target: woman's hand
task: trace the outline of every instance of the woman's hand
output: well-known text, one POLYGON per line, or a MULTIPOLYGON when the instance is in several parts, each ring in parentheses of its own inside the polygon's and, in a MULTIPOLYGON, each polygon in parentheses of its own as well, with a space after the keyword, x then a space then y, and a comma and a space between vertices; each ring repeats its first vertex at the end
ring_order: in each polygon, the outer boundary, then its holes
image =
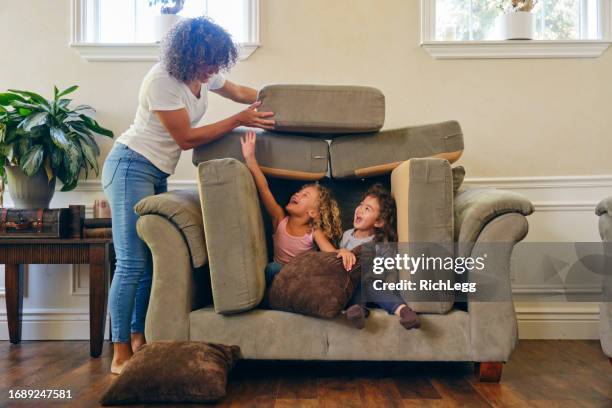
POLYGON ((346 271, 350 271, 353 267, 356 262, 356 257, 353 252, 350 251, 346 249, 342 248, 343 249, 339 249, 337 254, 337 258, 342 258, 343 266, 345 267, 346 271))
POLYGON ((247 164, 255 159, 255 154, 256 134, 252 131, 248 131, 245 136, 245 137, 240 139, 242 151, 244 157, 247 164))
POLYGON ((253 127, 258 128, 269 130, 274 129, 275 121, 270 119, 265 119, 274 116, 274 112, 260 112, 256 109, 261 105, 261 101, 256 101, 245 110, 241 112, 236 115, 237 119, 241 126, 253 127))

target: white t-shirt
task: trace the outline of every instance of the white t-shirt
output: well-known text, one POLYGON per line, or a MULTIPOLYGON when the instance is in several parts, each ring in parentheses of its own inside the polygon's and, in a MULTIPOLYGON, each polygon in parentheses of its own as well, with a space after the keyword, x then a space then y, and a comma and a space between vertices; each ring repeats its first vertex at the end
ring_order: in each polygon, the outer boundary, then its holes
POLYGON ((181 149, 160 121, 154 111, 167 111, 185 108, 188 113, 192 127, 197 125, 206 112, 208 104, 207 91, 222 88, 226 79, 220 74, 213 75, 207 82, 202 84, 200 98, 196 97, 186 84, 174 78, 158 63, 145 75, 140 89, 138 106, 134 121, 130 128, 118 138, 117 142, 124 144, 145 157, 160 170, 169 174, 173 174, 181 153, 181 149))

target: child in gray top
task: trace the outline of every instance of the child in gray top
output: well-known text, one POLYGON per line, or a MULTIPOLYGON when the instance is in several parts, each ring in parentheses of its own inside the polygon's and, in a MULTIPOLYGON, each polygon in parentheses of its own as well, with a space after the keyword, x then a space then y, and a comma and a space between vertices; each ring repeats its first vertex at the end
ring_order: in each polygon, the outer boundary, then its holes
MULTIPOLYGON (((344 265, 347 270, 351 269, 357 259, 350 251, 360 245, 371 242, 397 242, 397 235, 394 228, 396 217, 396 210, 395 201, 388 191, 380 184, 375 184, 365 193, 360 204, 355 210, 353 228, 345 231, 341 240, 338 256, 343 258, 344 265)), ((367 315, 367 310, 361 302, 362 291, 371 299, 377 299, 374 303, 384 309, 390 314, 394 314, 400 318, 400 324, 407 329, 419 328, 421 323, 417 314, 405 303, 401 297, 394 293, 385 291, 376 294, 370 284, 364 287, 359 286, 355 291, 346 311, 347 319, 358 329, 365 327, 365 319, 367 315)))

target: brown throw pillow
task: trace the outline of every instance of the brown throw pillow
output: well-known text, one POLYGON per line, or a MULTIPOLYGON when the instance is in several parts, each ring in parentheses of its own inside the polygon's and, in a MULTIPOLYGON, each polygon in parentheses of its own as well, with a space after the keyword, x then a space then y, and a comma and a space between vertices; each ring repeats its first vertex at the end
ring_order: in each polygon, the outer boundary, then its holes
POLYGON ((199 342, 157 342, 143 345, 126 365, 122 372, 101 398, 102 406, 138 403, 187 402, 203 403, 216 401, 225 396, 228 373, 239 358, 240 350, 238 346, 229 346, 199 342))
POLYGON ((347 272, 342 263, 342 259, 338 258, 336 253, 324 252, 307 252, 292 259, 273 280, 268 293, 268 304, 271 309, 287 311, 322 318, 334 318, 341 312, 350 299, 355 288, 360 281, 361 273, 361 265, 359 260, 360 248, 358 247, 353 252, 357 255, 357 260, 352 270, 347 272))

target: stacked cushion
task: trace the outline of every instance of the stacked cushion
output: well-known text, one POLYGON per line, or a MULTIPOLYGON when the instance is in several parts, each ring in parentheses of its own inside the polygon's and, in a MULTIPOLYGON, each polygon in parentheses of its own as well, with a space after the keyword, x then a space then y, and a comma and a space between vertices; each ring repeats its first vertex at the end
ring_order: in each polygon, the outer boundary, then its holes
MULTIPOLYGON (((256 158, 264 174, 274 177, 286 179, 310 181, 322 179, 326 174, 329 158, 328 143, 324 140, 300 136, 258 131, 256 146, 256 158)), ((193 152, 192 160, 196 167, 199 163, 214 159, 231 158, 244 162, 241 149, 240 138, 244 136, 248 129, 240 128, 213 142, 196 148, 193 152)))
POLYGON ((364 135, 349 135, 340 137, 333 140, 330 146, 331 174, 334 178, 369 177, 382 174, 388 174, 403 161, 413 158, 436 157, 445 159, 452 163, 460 157, 464 148, 462 131, 460 125, 454 120, 440 123, 390 130, 364 135))
POLYGON ((259 91, 258 98, 262 103, 259 110, 274 112, 275 131, 282 132, 295 132, 306 133, 329 139, 338 134, 372 132, 380 130, 384 124, 385 114, 385 98, 381 91, 375 88, 359 86, 292 85, 270 85, 264 87, 259 91))

